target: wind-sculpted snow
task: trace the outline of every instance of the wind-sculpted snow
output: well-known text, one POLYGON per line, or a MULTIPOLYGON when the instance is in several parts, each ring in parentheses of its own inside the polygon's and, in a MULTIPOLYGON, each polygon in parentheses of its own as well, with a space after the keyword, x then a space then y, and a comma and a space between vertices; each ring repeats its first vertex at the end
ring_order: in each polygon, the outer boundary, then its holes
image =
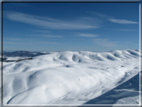
POLYGON ((139 81, 140 77, 139 79, 139 74, 136 75, 127 81, 115 88, 96 98, 90 100, 84 103, 87 104, 115 104, 113 105, 118 104, 139 104, 139 81))
POLYGON ((85 51, 75 52, 71 51, 57 52, 51 54, 38 56, 35 57, 31 60, 25 60, 18 62, 3 62, 3 98, 4 104, 72 104, 73 102, 78 104, 82 104, 88 101, 93 98, 97 97, 106 92, 128 80, 139 72, 139 61, 140 55, 139 51, 131 50, 115 50, 117 51, 105 52, 95 52, 85 51), (85 95, 91 90, 95 92, 93 95, 85 95), (77 98, 76 102, 72 101, 77 98), (84 93, 81 97, 80 93, 84 93), (83 98, 83 100, 79 99, 83 98))

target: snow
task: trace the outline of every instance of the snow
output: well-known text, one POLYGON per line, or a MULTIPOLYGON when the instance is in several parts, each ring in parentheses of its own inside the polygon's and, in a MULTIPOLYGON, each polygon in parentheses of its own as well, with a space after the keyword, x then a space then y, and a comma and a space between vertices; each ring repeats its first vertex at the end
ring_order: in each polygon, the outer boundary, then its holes
POLYGON ((139 91, 139 74, 136 75, 127 81, 116 87, 111 90, 110 90, 104 94, 103 94, 100 96, 96 98, 90 100, 85 103, 86 104, 111 104, 119 106, 117 105, 119 104, 127 104, 128 107, 128 104, 131 104, 131 106, 133 105, 134 107, 134 103, 136 105, 137 103, 137 106, 140 102, 139 95, 140 94, 139 91))
POLYGON ((127 104, 125 103, 130 104, 135 104, 139 103, 139 96, 133 96, 135 97, 131 97, 123 98, 117 101, 116 104, 127 104))
POLYGON ((28 58, 29 57, 6 57, 8 61, 9 60, 16 60, 28 58))
MULTIPOLYGON (((78 52, 68 51, 56 52, 46 55, 37 56, 30 60, 25 60, 18 62, 3 62, 3 102, 5 105, 16 104, 76 104, 81 105, 104 94, 134 77, 134 76, 138 75, 139 71, 139 64, 140 52, 133 50, 116 50, 109 52, 98 52, 82 51, 78 52)), ((136 99, 134 103, 138 102, 139 97, 135 96, 130 96, 127 98, 119 98, 116 104, 119 103, 126 104, 131 99, 136 99)), ((126 91, 124 90, 118 90, 121 91, 126 91)), ((137 90, 132 90, 135 91, 137 90)), ((112 101, 107 101, 110 102, 112 101)))

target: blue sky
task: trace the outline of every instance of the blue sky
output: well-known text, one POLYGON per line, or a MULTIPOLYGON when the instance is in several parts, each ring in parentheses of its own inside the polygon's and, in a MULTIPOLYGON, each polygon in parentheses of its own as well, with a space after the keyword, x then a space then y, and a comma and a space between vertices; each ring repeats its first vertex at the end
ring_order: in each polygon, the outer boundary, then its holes
POLYGON ((139 49, 139 3, 3 3, 3 50, 10 51, 18 50, 39 51, 68 51, 66 50, 75 51, 102 51, 130 49, 139 49))

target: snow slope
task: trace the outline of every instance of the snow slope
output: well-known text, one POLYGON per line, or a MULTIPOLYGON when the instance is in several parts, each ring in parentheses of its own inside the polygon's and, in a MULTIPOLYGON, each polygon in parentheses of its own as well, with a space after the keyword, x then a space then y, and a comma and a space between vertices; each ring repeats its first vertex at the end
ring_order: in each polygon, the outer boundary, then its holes
POLYGON ((138 74, 139 70, 139 64, 140 52, 135 50, 116 50, 109 52, 92 52, 88 51, 72 52, 73 51, 56 52, 51 54, 38 56, 33 58, 32 60, 25 60, 18 62, 4 62, 3 65, 3 103, 6 104, 76 104, 80 105, 107 92, 112 89, 120 85, 131 78, 138 74))
POLYGON ((130 104, 132 107, 132 104, 139 104, 140 99, 139 98, 140 96, 138 95, 142 94, 142 93, 139 92, 139 74, 136 75, 127 81, 115 88, 96 98, 90 100, 85 103, 86 104, 115 104, 113 105, 120 104, 130 104))

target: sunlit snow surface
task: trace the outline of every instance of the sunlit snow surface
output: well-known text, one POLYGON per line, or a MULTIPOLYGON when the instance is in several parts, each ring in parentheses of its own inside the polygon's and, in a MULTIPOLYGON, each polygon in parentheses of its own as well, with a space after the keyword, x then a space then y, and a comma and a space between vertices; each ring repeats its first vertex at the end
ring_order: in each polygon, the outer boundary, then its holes
MULTIPOLYGON (((117 51, 105 52, 92 52, 88 51, 72 52, 73 51, 56 52, 51 54, 38 56, 33 58, 32 60, 25 60, 18 62, 3 62, 3 103, 6 104, 65 104, 78 104, 80 105, 85 104, 89 104, 89 101, 91 102, 90 104, 97 104, 97 103, 101 104, 101 99, 93 102, 93 99, 97 98, 103 95, 109 91, 129 80, 139 73, 140 69, 139 68, 140 64, 139 63, 139 58, 141 57, 139 51, 133 50, 115 50, 117 51)), ((139 104, 138 92, 136 95, 132 96, 126 95, 125 97, 121 98, 114 102, 109 101, 106 96, 106 102, 102 102, 102 104, 110 104, 108 103, 115 104, 113 103, 120 104, 125 104, 129 103, 130 99, 137 99, 132 103, 139 104)), ((110 96, 109 97, 113 98, 117 97, 117 93, 121 94, 121 91, 140 91, 135 89, 135 87, 139 87, 139 83, 136 82, 137 85, 131 88, 131 90, 125 88, 116 92, 110 96)))

